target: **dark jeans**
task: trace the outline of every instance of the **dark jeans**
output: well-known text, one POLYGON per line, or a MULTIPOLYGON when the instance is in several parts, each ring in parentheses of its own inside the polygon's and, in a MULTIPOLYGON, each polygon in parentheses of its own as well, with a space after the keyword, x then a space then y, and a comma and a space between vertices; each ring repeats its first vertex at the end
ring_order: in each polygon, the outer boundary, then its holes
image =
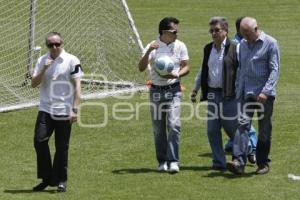
POLYGON ((257 145, 256 152, 257 165, 266 164, 270 161, 268 157, 270 152, 271 145, 272 127, 272 122, 273 104, 276 97, 268 96, 267 102, 258 106, 247 104, 254 101, 242 100, 241 105, 244 109, 241 108, 241 113, 239 119, 239 126, 236 132, 234 140, 233 151, 233 159, 238 159, 241 164, 245 165, 247 161, 247 148, 249 140, 248 133, 250 129, 252 119, 254 114, 254 110, 257 109, 258 123, 259 132, 257 145))
POLYGON ((222 95, 222 90, 218 90, 209 88, 208 98, 207 117, 208 117, 207 124, 207 132, 208 138, 212 152, 212 162, 213 167, 217 167, 226 168, 226 159, 224 150, 223 145, 221 128, 223 128, 228 137, 233 139, 238 124, 237 119, 237 100, 234 98, 229 99, 225 99, 222 95))
POLYGON ((34 145, 36 151, 37 159, 37 174, 38 178, 41 178, 46 181, 50 181, 54 183, 65 182, 67 181, 68 151, 71 129, 71 125, 70 121, 66 119, 66 116, 55 116, 54 118, 48 113, 39 110, 35 126, 34 145), (56 150, 52 166, 50 150, 49 147, 48 142, 54 130, 55 134, 55 146, 56 150))

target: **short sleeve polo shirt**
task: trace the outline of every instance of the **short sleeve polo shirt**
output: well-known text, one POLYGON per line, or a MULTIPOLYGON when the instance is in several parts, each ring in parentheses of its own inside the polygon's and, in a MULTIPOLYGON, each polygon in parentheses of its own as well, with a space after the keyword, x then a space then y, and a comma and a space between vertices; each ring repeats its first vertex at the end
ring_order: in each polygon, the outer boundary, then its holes
MULTIPOLYGON (((179 78, 171 79, 167 79, 160 76, 154 69, 155 64, 154 61, 158 58, 162 56, 168 56, 174 61, 175 67, 174 71, 178 73, 180 69, 180 65, 181 61, 184 61, 189 60, 188 52, 187 48, 185 44, 179 40, 176 39, 173 43, 167 44, 163 42, 158 38, 156 41, 159 44, 159 48, 152 51, 149 56, 149 62, 150 74, 152 81, 153 84, 162 86, 163 85, 169 85, 180 81, 180 79, 179 78)), ((155 41, 152 41, 152 42, 148 44, 144 50, 143 54, 145 54, 149 48, 151 43, 155 41)))
MULTIPOLYGON (((77 78, 83 77, 83 72, 80 63, 79 59, 75 56, 68 53, 63 50, 59 56, 53 62, 48 68, 45 73, 40 86, 40 103, 39 110, 46 112, 53 115, 69 115, 70 111, 73 107, 74 95, 74 86, 71 80, 77 78)), ((40 72, 44 65, 47 59, 51 58, 50 57, 49 53, 40 57, 37 62, 37 63, 32 76, 36 76, 40 72)))

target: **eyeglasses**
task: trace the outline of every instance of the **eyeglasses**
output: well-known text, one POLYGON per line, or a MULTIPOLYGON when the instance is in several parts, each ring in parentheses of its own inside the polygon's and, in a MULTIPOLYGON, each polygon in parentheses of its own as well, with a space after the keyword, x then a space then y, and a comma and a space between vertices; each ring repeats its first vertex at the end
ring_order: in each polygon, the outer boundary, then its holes
POLYGON ((177 34, 177 30, 164 30, 167 32, 171 33, 175 35, 177 34))
POLYGON ((55 46, 56 47, 60 47, 61 45, 61 43, 51 43, 47 44, 48 49, 49 48, 53 48, 55 46))
POLYGON ((215 32, 216 33, 218 33, 223 30, 219 28, 215 28, 213 29, 209 29, 209 33, 211 33, 211 34, 215 32))

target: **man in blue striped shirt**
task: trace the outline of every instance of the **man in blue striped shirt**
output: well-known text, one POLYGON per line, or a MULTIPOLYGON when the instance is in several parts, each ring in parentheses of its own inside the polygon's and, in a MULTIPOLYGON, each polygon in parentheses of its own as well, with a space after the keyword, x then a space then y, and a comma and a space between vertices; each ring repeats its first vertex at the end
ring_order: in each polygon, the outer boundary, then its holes
MULTIPOLYGON (((247 158, 248 156, 248 161, 252 164, 256 164, 256 154, 257 136, 256 131, 253 125, 252 125, 249 132, 248 131, 249 140, 248 149, 248 153, 247 158)), ((242 20, 245 16, 243 16, 238 18, 237 18, 235 23, 236 27, 236 34, 232 40, 233 41, 237 44, 237 53, 239 56, 239 44, 242 40, 243 38, 240 32, 240 24, 242 20)), ((226 144, 225 145, 225 151, 230 152, 232 152, 233 144, 233 139, 235 138, 230 138, 226 144)))
POLYGON ((240 30, 244 39, 240 45, 239 65, 236 86, 237 97, 241 103, 241 107, 239 119, 239 128, 238 128, 234 139, 233 152, 233 161, 227 163, 227 166, 230 171, 235 174, 243 174, 247 159, 247 146, 249 139, 247 135, 250 129, 252 118, 255 110, 256 110, 258 117, 259 134, 256 152, 257 163, 258 167, 256 171, 257 174, 265 174, 269 172, 269 155, 271 144, 272 124, 271 120, 276 92, 275 87, 279 77, 279 65, 280 60, 279 49, 277 42, 274 38, 266 34, 258 28, 256 20, 250 17, 245 17, 241 22, 240 30))

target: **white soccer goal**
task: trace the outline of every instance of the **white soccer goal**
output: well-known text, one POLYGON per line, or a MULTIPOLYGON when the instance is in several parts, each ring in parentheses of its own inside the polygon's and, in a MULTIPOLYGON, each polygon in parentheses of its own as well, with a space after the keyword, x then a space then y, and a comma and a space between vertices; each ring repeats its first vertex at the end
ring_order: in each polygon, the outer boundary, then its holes
POLYGON ((8 0, 0 0, 0 56, 0 112, 2 112, 34 106, 38 104, 39 99, 38 95, 39 91, 30 87, 30 73, 35 65, 37 58, 48 51, 45 45, 45 36, 48 32, 53 31, 61 32, 64 39, 66 51, 75 55, 81 60, 82 65, 85 75, 82 81, 83 99, 100 98, 124 93, 133 92, 146 89, 145 85, 146 75, 143 73, 138 73, 137 65, 143 47, 128 8, 125 0, 8 0))

